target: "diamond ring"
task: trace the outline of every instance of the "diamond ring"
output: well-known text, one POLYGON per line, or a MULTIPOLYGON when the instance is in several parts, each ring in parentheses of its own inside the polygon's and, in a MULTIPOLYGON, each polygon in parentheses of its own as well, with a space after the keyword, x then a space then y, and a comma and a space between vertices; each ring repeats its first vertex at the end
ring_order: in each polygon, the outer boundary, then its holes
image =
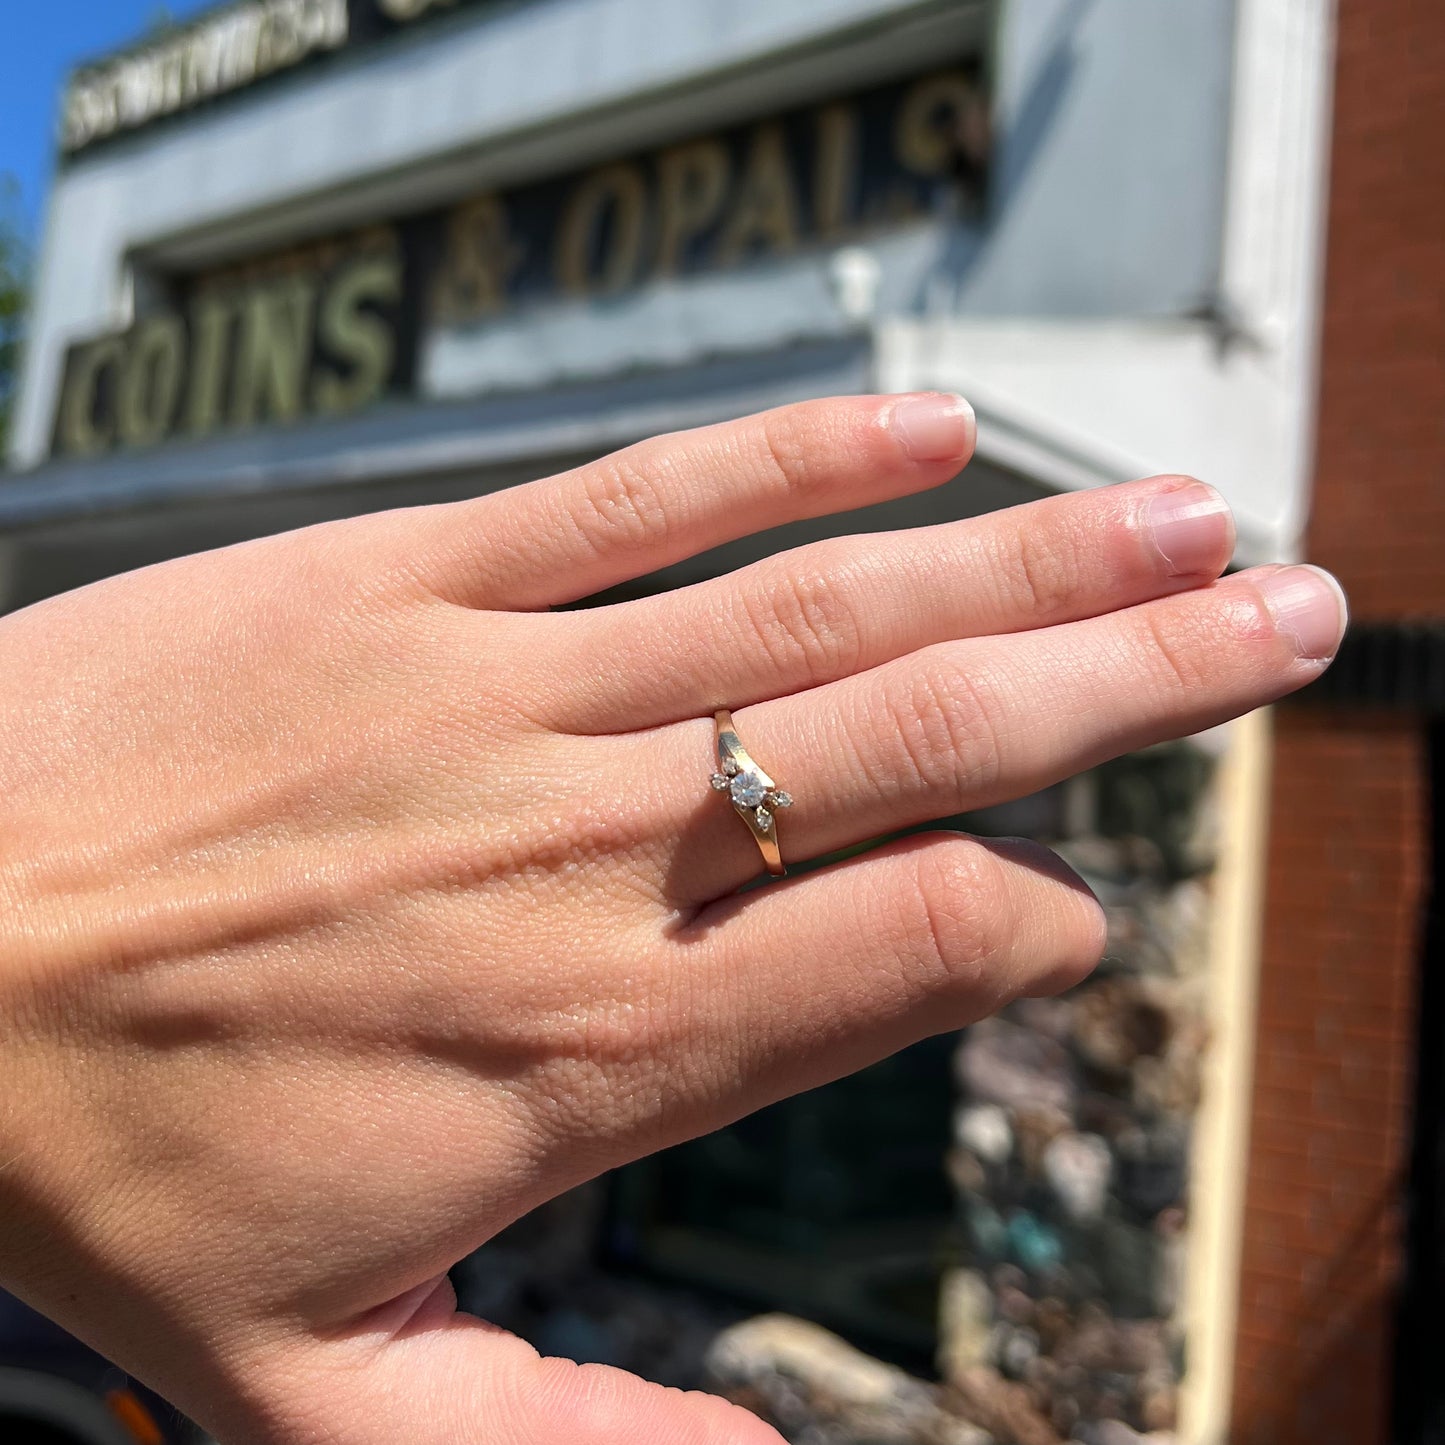
POLYGON ((728 793, 735 809, 748 826, 758 845, 769 873, 778 876, 785 874, 776 832, 776 811, 792 806, 793 798, 778 787, 750 756, 737 735, 730 711, 723 708, 714 714, 718 767, 709 782, 714 790, 728 793))

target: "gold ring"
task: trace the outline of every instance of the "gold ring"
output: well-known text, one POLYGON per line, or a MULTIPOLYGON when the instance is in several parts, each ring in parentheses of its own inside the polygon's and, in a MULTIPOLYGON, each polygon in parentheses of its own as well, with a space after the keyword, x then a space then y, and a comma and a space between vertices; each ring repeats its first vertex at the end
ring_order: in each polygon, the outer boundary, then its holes
POLYGON ((776 811, 792 806, 793 798, 786 792, 777 788, 773 781, 751 757, 738 738, 729 709, 721 709, 714 714, 718 768, 711 776, 710 783, 714 791, 727 792, 737 813, 744 820, 758 845, 768 872, 781 877, 786 871, 781 857, 776 828, 776 811))

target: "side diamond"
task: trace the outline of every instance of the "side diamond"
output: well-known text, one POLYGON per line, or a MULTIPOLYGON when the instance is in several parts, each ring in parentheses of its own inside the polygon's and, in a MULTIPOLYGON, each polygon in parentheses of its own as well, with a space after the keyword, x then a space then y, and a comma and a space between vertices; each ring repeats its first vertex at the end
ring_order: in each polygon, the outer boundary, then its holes
POLYGON ((756 809, 754 815, 758 826, 763 829, 767 829, 772 823, 773 819, 773 815, 766 807, 759 805, 756 809))
POLYGON ((729 786, 729 780, 727 776, 720 772, 714 772, 710 777, 709 781, 712 788, 716 790, 723 791, 727 790, 729 786))
POLYGON ((773 795, 772 800, 773 806, 777 808, 787 808, 792 806, 794 801, 791 795, 785 791, 780 790, 776 790, 773 795))

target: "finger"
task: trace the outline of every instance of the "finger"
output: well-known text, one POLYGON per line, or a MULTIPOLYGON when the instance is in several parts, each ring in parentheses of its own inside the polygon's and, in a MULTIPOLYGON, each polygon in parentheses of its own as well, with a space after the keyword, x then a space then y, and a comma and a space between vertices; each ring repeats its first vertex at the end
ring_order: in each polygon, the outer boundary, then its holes
POLYGON ((1042 500, 971 519, 915 529, 831 539, 774 556, 726 577, 584 614, 558 643, 555 677, 566 681, 561 713, 581 731, 610 732, 652 726, 818 686, 950 638, 1007 633, 1090 617, 1214 580, 1232 554, 1235 529, 1225 500, 1213 489, 1188 477, 1160 477, 1042 500), (591 665, 599 655, 609 659, 604 673, 591 665))
POLYGON ((956 473, 972 453, 975 431, 972 409, 960 397, 927 393, 896 397, 852 397, 803 402, 730 422, 651 439, 558 476, 464 502, 396 514, 390 523, 414 573, 439 594, 464 605, 502 609, 535 609, 575 600, 720 544, 792 520, 842 511, 942 484, 956 473))
POLYGON ((1035 843, 939 832, 914 835, 864 855, 776 885, 732 896, 705 909, 676 937, 683 956, 667 971, 679 1045, 663 1063, 678 1069, 677 1096, 686 1096, 687 1079, 719 1080, 720 1094, 744 1079, 748 1097, 726 1099, 729 1116, 861 1068, 925 1036, 963 1027, 1019 996, 1061 991, 1082 979, 1098 963, 1107 937, 1103 911, 1088 888, 1061 859, 1035 843))
MULTIPOLYGON (((851 678, 734 712, 738 735, 756 760, 796 801, 779 819, 784 861, 815 856, 892 830, 1024 795, 1120 753, 1202 730, 1276 699, 1320 675, 1337 648, 1345 618, 1344 599, 1332 577, 1312 567, 1269 567, 1238 574, 1213 585, 1101 617, 1007 637, 988 637, 935 645, 851 678)), ((715 766, 711 720, 697 720, 631 739, 647 763, 636 775, 667 780, 672 806, 658 799, 658 826, 675 830, 666 886, 678 901, 716 897, 759 873, 756 845, 726 798, 708 791, 704 774, 715 766)))
POLYGON ((388 1338, 378 1338, 363 1327, 343 1340, 293 1348, 277 1364, 265 1389, 278 1397, 267 1410, 276 1427, 269 1438, 291 1440, 336 1439, 355 1445, 463 1445, 463 1441, 489 1445, 783 1445, 778 1434, 755 1415, 713 1396, 664 1388, 615 1368, 543 1357, 522 1341, 475 1318, 448 1311, 408 1323, 388 1338))

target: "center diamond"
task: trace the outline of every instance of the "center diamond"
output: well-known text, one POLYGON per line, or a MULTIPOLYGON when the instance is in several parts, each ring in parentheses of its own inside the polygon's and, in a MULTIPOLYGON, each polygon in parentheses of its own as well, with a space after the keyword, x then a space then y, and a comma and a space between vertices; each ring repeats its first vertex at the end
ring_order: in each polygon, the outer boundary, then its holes
POLYGON ((746 808, 753 808, 762 803, 768 791, 768 785, 755 769, 745 768, 731 777, 729 785, 730 794, 734 802, 746 808))

